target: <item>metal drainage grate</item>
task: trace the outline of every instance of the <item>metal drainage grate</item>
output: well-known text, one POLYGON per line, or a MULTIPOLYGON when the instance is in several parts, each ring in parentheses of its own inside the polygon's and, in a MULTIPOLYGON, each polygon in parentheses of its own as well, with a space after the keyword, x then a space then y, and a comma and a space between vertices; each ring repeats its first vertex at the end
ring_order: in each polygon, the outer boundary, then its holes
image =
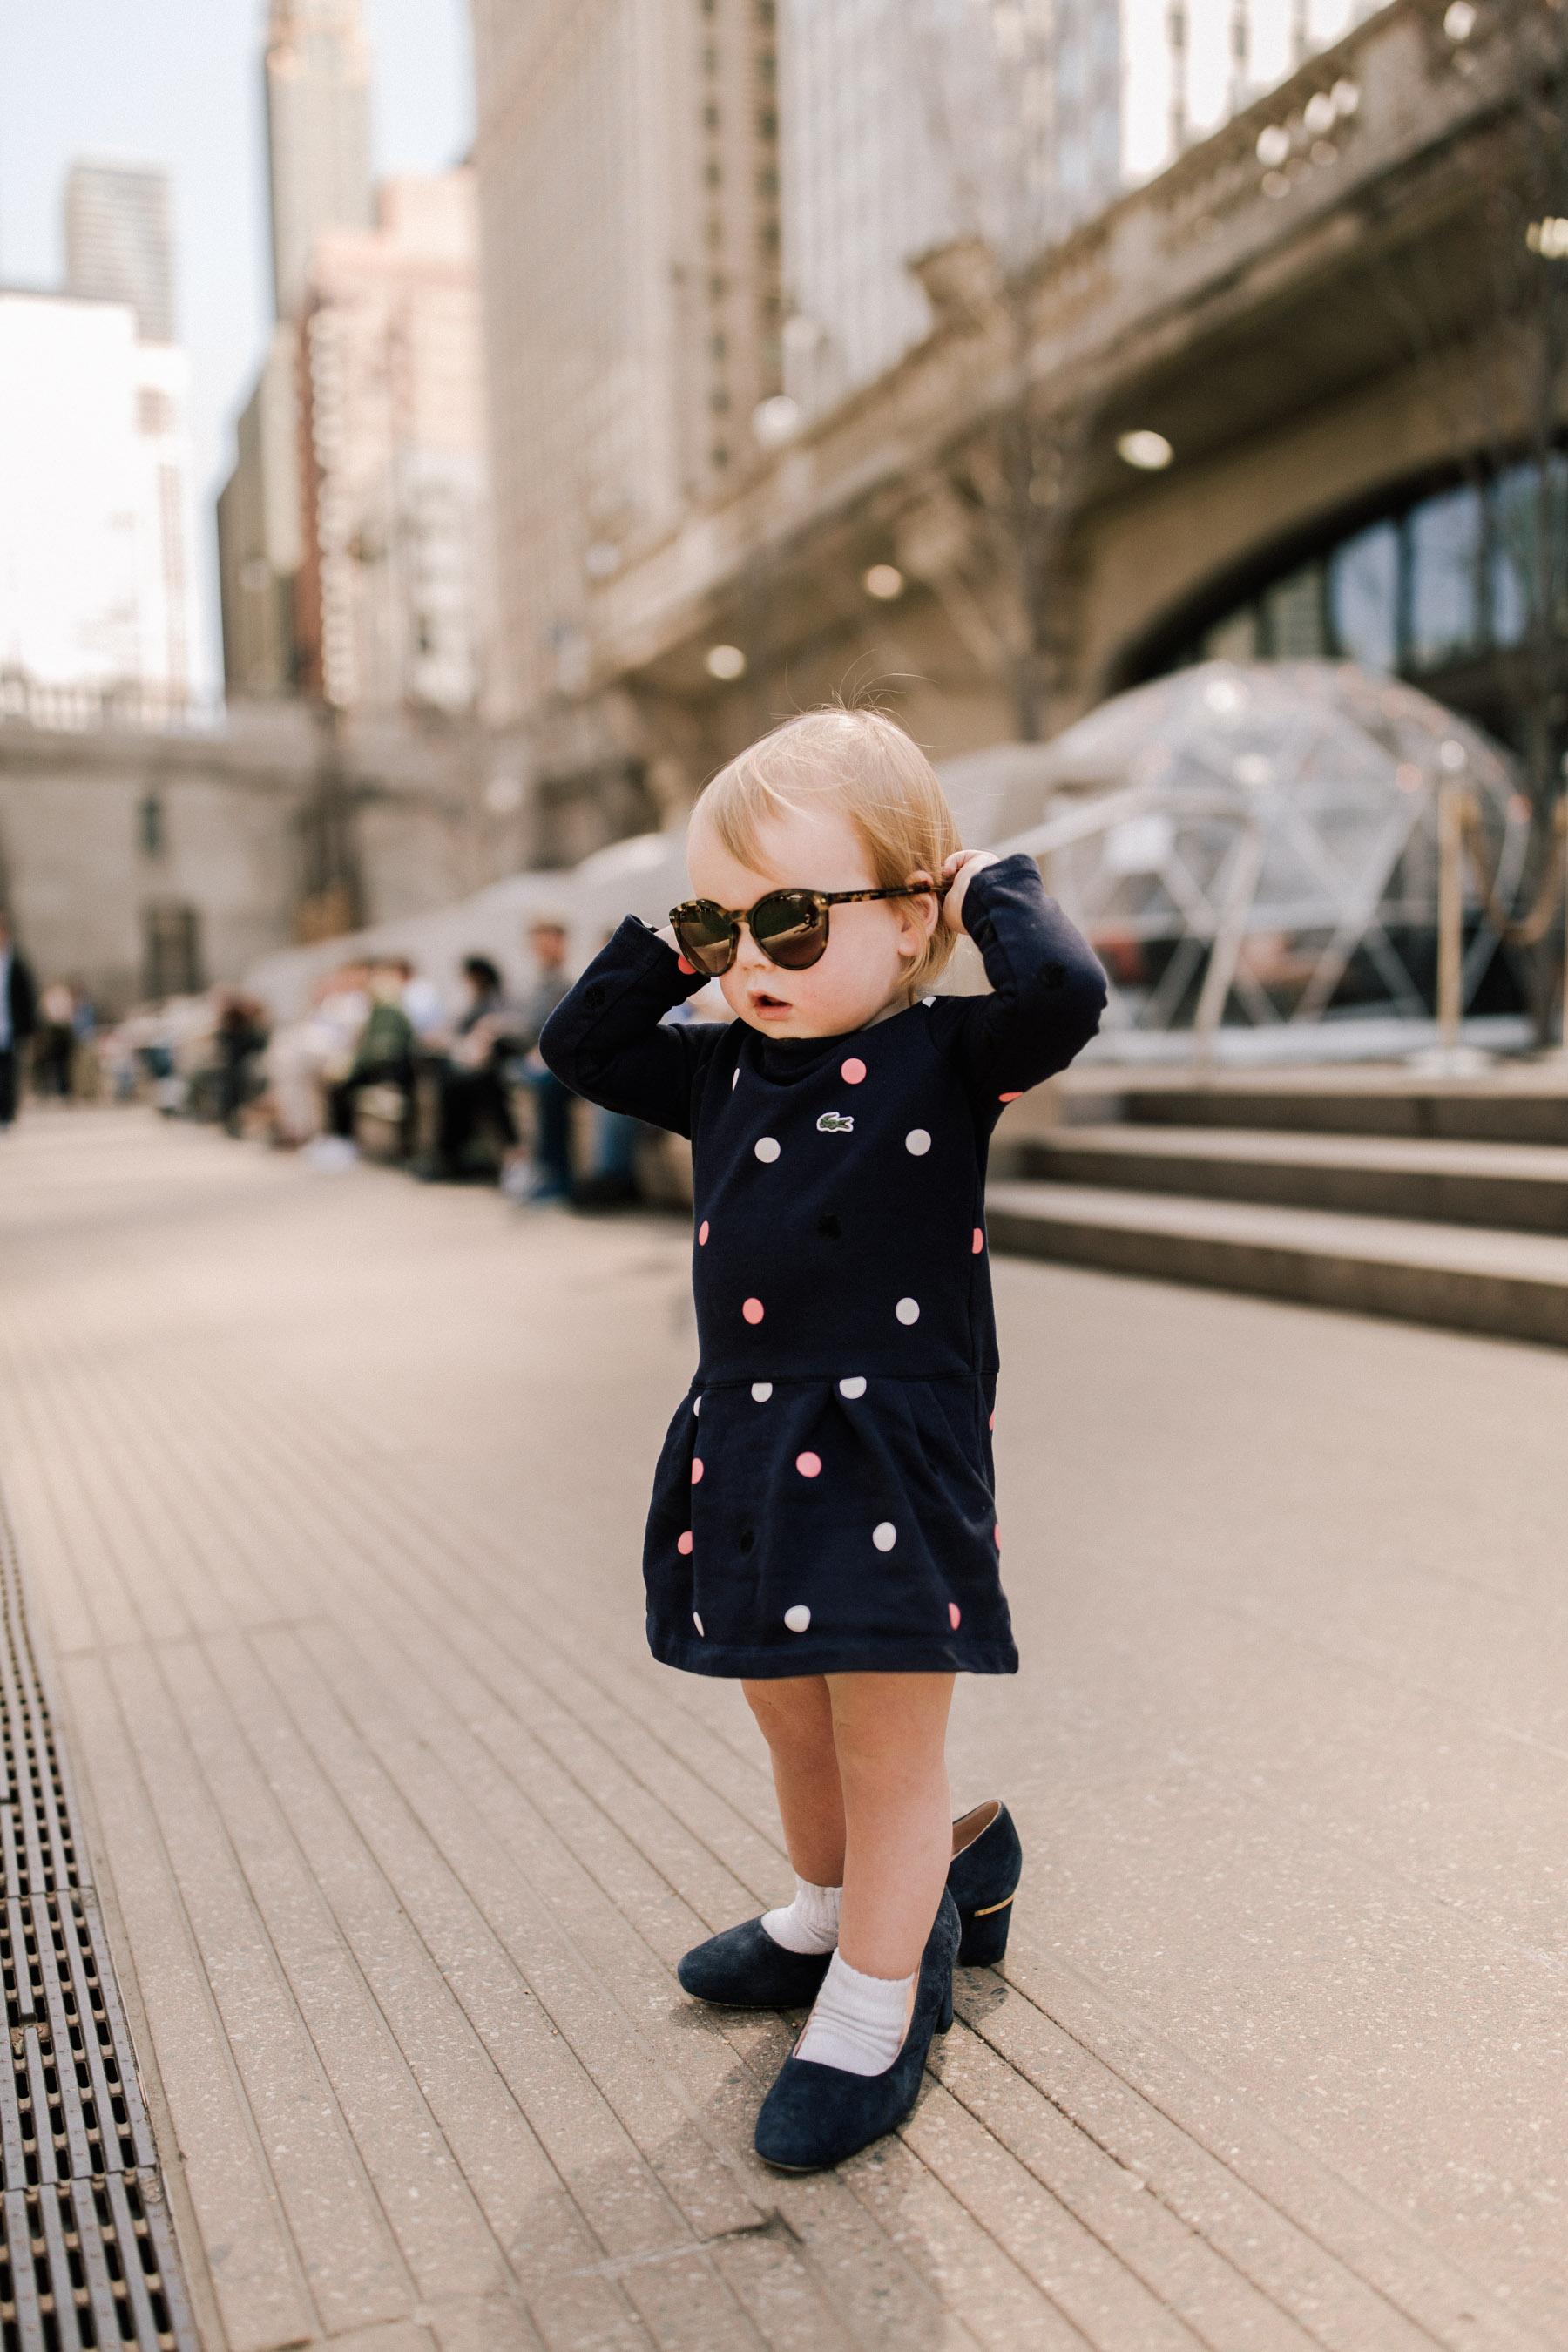
POLYGON ((0 1975, 5 1990, 10 2065, 0 2065, 0 2200, 4 2208, 4 2242, 0 2249, 0 2352, 78 2352, 79 2347, 132 2345, 164 2352, 194 2352, 196 2346, 137 2070, 89 1876, 78 1857, 57 1740, 33 1653, 14 1537, 0 1505, 0 1740, 4 1785, 0 1799, 0 1975))

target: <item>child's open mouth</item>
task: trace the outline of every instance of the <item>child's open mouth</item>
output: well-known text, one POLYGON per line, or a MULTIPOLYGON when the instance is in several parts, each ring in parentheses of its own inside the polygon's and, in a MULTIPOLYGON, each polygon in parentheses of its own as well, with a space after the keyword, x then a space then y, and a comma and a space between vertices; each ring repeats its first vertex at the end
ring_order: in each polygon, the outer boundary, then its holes
POLYGON ((754 1014, 763 1018, 783 1016, 793 1012, 792 1003, 765 991, 752 990, 749 993, 750 1002, 754 1014))

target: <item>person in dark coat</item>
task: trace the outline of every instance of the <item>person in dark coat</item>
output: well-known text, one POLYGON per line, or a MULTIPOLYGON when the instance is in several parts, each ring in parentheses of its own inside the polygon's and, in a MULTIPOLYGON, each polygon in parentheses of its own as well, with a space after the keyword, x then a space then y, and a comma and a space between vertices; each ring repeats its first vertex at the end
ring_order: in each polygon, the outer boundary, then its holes
MULTIPOLYGON (((562 1081, 590 1099, 692 1139, 699 1366, 661 1452, 644 1549, 648 1640, 657 1657, 685 1671, 737 1678, 768 1742, 796 1888, 795 1902, 708 1940, 680 1963, 686 1989, 731 2007, 816 2002, 758 2118, 758 2152, 788 2170, 835 2163, 893 2126, 912 2105, 930 2038, 952 2019, 951 1971, 962 1934, 943 1749, 954 1674, 1010 1675, 1018 1664, 1002 1580, 992 1449, 998 1361, 984 1230, 988 1139, 1005 1105, 1069 1062, 1096 1031, 1107 988, 1093 953, 1044 890, 1035 860, 963 852, 934 771, 903 731, 877 713, 835 709, 794 719, 720 772, 697 805, 687 848, 696 898, 673 911, 668 935, 627 919, 545 1025, 541 1050, 562 1081), (929 989, 963 931, 982 952, 990 994, 940 997, 929 989), (669 1025, 667 1013, 717 977, 735 1022, 669 1025)), ((968 1915, 1004 1913, 1016 1880, 1017 1842, 997 1843, 1002 1883, 968 1915)))
POLYGON ((16 1118, 18 1097, 18 1055, 36 1033, 37 1023, 37 992, 31 970, 14 945, 8 917, 0 910, 0 1130, 8 1128, 16 1118))

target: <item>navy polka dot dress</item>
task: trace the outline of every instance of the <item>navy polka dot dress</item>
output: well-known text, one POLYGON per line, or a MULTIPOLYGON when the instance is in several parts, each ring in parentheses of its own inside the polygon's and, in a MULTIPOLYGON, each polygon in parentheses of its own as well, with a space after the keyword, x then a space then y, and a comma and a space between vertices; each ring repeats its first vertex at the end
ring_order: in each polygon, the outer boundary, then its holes
POLYGON ((1068 1063, 1097 1029, 1106 988, 1093 954, 1042 888, 1034 860, 1016 856, 977 872, 963 908, 994 992, 974 998, 930 998, 863 1031, 811 1040, 773 1039, 743 1024, 660 1024, 666 1012, 701 984, 653 932, 629 918, 549 1020, 541 1042, 544 1059, 567 1085, 591 1100, 691 1138, 695 1194, 694 1284, 701 1355, 693 1385, 671 1423, 658 1463, 644 1552, 649 1645, 665 1663, 704 1674, 759 1678, 857 1670, 1013 1673, 1018 1663, 1001 1582, 991 1444, 997 1356, 984 1231, 984 1190, 988 1138, 1005 1103, 1068 1063))

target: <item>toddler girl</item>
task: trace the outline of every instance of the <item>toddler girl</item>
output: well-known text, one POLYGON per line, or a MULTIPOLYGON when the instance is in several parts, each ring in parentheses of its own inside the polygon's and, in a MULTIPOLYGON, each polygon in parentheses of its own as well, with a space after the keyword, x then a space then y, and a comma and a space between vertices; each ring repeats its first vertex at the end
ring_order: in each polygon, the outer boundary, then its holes
POLYGON ((758 2117, 757 2150, 781 2168, 806 2170, 840 2160, 897 2124, 913 2104, 931 2035, 951 2023, 953 1960, 1000 1958, 1019 1860, 1016 1832, 994 1801, 951 1825, 943 1746, 954 1673, 1012 1674, 1018 1664, 999 1574, 991 1444, 997 1359, 985 1244, 984 1190, 988 1138, 1005 1103, 1068 1063, 1096 1030, 1106 991, 1093 954, 1044 891, 1034 860, 963 852, 934 772, 910 739, 880 714, 834 709, 796 717, 731 763, 704 790, 689 830, 691 898, 658 934, 629 918, 550 1019, 541 1050, 556 1075, 588 1099, 692 1139, 700 1365, 658 1463, 645 1548, 648 1639, 656 1657, 688 1671, 738 1678, 767 1742, 796 1890, 795 1902, 702 1944, 681 1963, 682 1985, 705 1999, 748 2008, 816 2003, 758 2117), (993 994, 956 999, 929 992, 963 928, 981 950, 993 994), (717 975, 735 1023, 666 1024, 664 1015, 717 975))

